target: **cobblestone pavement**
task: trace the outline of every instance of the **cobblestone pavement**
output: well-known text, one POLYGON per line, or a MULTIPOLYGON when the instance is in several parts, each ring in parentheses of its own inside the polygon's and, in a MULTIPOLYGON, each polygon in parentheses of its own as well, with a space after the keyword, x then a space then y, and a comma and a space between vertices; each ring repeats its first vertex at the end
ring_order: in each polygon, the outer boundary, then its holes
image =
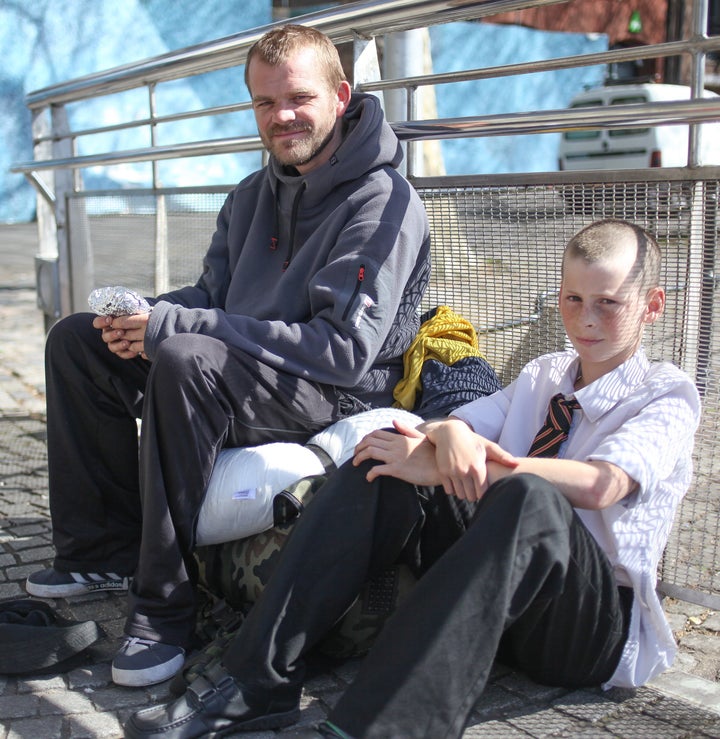
MULTIPOLYGON (((568 690, 542 687, 507 669, 497 666, 465 737, 542 737, 621 738, 720 737, 720 614, 688 603, 667 600, 666 609, 681 645, 675 667, 646 688, 635 691, 568 690)), ((43 334, 42 319, 35 306, 33 257, 36 252, 34 225, 0 225, 0 601, 24 596, 23 582, 29 573, 48 564, 52 556, 47 486, 42 359, 43 334)), ((121 737, 121 723, 137 708, 168 697, 166 684, 144 689, 115 687, 110 678, 110 665, 124 621, 125 599, 121 596, 102 594, 52 602, 60 614, 77 619, 93 619, 100 624, 104 637, 80 656, 69 671, 30 678, 0 677, 0 739, 79 739, 83 737, 121 737)), ((321 670, 310 679, 303 695, 302 726, 321 719, 354 675, 356 662, 321 670)), ((275 736, 274 732, 241 735, 262 739, 275 736)))

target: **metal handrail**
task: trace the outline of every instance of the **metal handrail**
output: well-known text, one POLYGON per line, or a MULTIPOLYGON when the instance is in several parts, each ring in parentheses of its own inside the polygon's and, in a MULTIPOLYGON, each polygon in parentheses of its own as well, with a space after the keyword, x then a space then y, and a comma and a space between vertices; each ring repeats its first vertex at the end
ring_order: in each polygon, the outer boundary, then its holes
MULTIPOLYGON (((702 98, 694 100, 555 110, 434 120, 395 122, 390 123, 401 141, 410 141, 558 132, 569 130, 585 130, 599 127, 618 128, 695 123, 720 119, 720 98, 702 98)), ((153 147, 66 158, 18 163, 12 166, 11 172, 28 173, 41 169, 46 170, 66 168, 75 169, 93 166, 232 153, 259 150, 263 144, 258 136, 248 136, 153 147)))
POLYGON ((553 110, 528 113, 500 114, 481 117, 452 118, 436 120, 412 121, 391 124, 400 140, 427 140, 520 134, 549 133, 570 130, 588 130, 600 127, 615 128, 632 128, 718 120, 720 116, 720 98, 702 98, 695 100, 553 110))
MULTIPOLYGON (((648 58, 671 57, 688 51, 688 42, 676 41, 647 46, 626 48, 575 56, 561 57, 540 61, 535 61, 402 78, 391 78, 364 83, 358 83, 356 87, 359 91, 380 92, 402 88, 406 89, 458 82, 473 81, 533 73, 554 71, 601 64, 611 64, 648 58)), ((132 120, 127 122, 88 129, 78 129, 71 132, 74 137, 112 132, 151 125, 159 125, 172 122, 244 111, 251 108, 251 102, 238 103, 199 109, 178 113, 132 120)), ((720 50, 720 37, 690 41, 693 49, 704 53, 720 50)), ((36 143, 53 140, 53 136, 37 136, 36 143)))
POLYGON ((487 79, 533 73, 556 71, 566 69, 604 64, 610 64, 651 58, 670 57, 693 51, 705 53, 720 50, 720 35, 709 38, 670 42, 617 49, 574 56, 558 57, 550 59, 479 68, 452 72, 438 73, 399 79, 388 79, 359 84, 356 88, 362 91, 374 91, 378 92, 403 87, 415 87, 487 79))
MULTIPOLYGON (((84 129, 76 129, 66 136, 77 137, 107 133, 154 125, 159 125, 197 118, 223 115, 250 110, 253 104, 249 101, 238 103, 230 104, 165 115, 158 115, 153 117, 137 118, 126 122, 84 129)), ((44 136, 37 136, 34 140, 36 144, 47 141, 52 141, 62 138, 55 135, 48 135, 44 136)))
MULTIPOLYGON (((154 83, 186 77, 243 64, 249 49, 261 36, 275 24, 269 24, 251 30, 226 37, 55 85, 30 93, 26 98, 27 107, 34 108, 71 102, 86 98, 124 91, 154 83)), ((385 0, 381 2, 358 2, 308 14, 302 16, 302 24, 314 27, 328 35, 336 44, 455 21, 475 19, 526 8, 562 3, 568 0, 385 0)))

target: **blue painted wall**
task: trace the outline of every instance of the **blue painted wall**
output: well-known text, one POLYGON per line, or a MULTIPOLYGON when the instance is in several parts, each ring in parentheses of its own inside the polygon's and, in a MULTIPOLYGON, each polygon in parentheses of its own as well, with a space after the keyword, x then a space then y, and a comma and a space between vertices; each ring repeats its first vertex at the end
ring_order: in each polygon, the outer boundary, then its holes
MULTIPOLYGON (((24 177, 7 171, 13 162, 32 160, 31 121, 24 100, 26 94, 50 85, 270 23, 270 0, 104 0, 0 0, 0 135, 4 144, 0 149, 0 222, 25 221, 34 217, 35 193, 24 177)), ((434 71, 438 72, 591 52, 607 48, 607 38, 572 34, 545 33, 519 27, 462 22, 430 29, 434 71)), ((602 82, 603 69, 596 67, 578 70, 437 87, 438 115, 450 117, 564 107, 577 90, 602 82)), ((445 166, 448 174, 555 170, 557 155, 556 135, 443 142, 445 166)), ((161 113, 211 106, 246 99, 241 70, 232 69, 159 87, 158 104, 161 113)), ((161 175, 164 185, 233 183, 256 165, 240 157, 218 157, 161 163, 161 175)), ((99 99, 84 108, 68 108, 73 127, 92 127, 148 115, 145 91, 99 99)), ((162 128, 159 144, 255 133, 251 115, 202 120, 162 128)), ((89 171, 85 175, 86 187, 102 187, 112 182, 127 186, 147 184, 151 173, 147 165, 131 165, 89 171)), ((148 146, 144 133, 126 133, 82 139, 80 154, 148 146)))
MULTIPOLYGON (((430 29, 434 73, 447 72, 463 69, 505 65, 607 50, 608 42, 605 35, 591 37, 581 34, 542 32, 518 26, 505 26, 481 23, 457 23, 430 29)), ((561 109, 568 105, 573 95, 585 88, 602 84, 605 71, 604 65, 552 72, 436 86, 439 117, 503 114, 524 111, 561 109)), ((545 134, 536 136, 510 136, 456 140, 442 143, 443 157, 448 174, 527 172, 556 170, 560 134, 545 134)))

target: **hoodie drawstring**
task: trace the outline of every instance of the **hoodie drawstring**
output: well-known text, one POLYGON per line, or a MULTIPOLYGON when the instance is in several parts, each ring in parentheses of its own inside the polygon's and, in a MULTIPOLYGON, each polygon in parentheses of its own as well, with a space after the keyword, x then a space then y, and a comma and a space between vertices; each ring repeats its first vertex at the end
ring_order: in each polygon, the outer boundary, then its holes
MULTIPOLYGON (((287 269, 294 254, 297 220, 297 216, 301 198, 307 185, 305 182, 302 182, 296 193, 292 204, 290 224, 288 250, 282 268, 283 272, 287 269)), ((279 231, 280 215, 278 199, 276 197, 274 213, 273 235, 270 240, 270 248, 273 252, 277 249, 279 242, 279 231)))

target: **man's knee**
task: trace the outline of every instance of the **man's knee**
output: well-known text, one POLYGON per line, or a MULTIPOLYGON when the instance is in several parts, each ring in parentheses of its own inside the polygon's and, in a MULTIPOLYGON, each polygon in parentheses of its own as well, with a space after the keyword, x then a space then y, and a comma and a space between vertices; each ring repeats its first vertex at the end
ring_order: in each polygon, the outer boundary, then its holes
POLYGON ((89 338, 93 340, 100 338, 100 331, 92 326, 94 315, 86 313, 75 313, 62 318, 53 325, 48 333, 46 344, 47 348, 54 347, 65 347, 69 344, 78 341, 85 341, 89 338))
POLYGON ((86 364, 95 362, 94 357, 103 357, 109 353, 102 339, 101 331, 92 326, 94 315, 86 313, 80 313, 67 316, 53 325, 48 334, 45 346, 45 354, 47 370, 50 378, 54 376, 67 377, 68 373, 77 371, 86 372, 84 368, 86 364))

